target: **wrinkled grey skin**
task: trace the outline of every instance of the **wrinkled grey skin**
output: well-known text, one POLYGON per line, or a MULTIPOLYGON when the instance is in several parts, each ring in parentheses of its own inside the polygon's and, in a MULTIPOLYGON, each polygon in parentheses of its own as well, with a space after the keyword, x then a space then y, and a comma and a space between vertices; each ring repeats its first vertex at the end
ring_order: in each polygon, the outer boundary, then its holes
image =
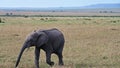
POLYGON ((46 55, 46 60, 47 64, 49 64, 51 66, 55 65, 53 64, 55 63, 51 61, 51 54, 54 53, 58 56, 59 60, 59 65, 64 65, 63 61, 62 57, 63 59, 62 53, 64 45, 64 41, 65 43, 64 38, 64 37, 62 33, 57 29, 53 28, 55 29, 44 30, 40 30, 32 32, 26 39, 23 45, 23 47, 22 47, 18 57, 17 60, 15 67, 16 68, 18 65, 20 61, 20 59, 25 49, 31 47, 31 46, 35 46, 35 64, 36 68, 39 68, 39 63, 40 49, 43 49, 45 51, 46 55))

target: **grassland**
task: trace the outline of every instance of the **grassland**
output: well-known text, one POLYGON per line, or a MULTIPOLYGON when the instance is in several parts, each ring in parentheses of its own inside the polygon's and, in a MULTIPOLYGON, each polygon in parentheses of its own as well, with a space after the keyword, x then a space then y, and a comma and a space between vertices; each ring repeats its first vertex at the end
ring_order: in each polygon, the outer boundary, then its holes
MULTIPOLYGON (((19 52, 25 39, 26 35, 33 31, 38 29, 42 29, 57 28, 62 31, 65 37, 65 41, 66 41, 63 54, 65 66, 61 67, 62 68, 120 68, 120 17, 30 17, 26 18, 22 17, 0 17, 3 22, 4 20, 4 23, 0 23, 0 68, 14 68, 15 63, 19 52)), ((19 65, 19 68, 33 68, 35 67, 34 62, 34 46, 27 51, 25 51, 21 59, 21 61, 19 65)), ((40 64, 41 68, 49 68, 45 61, 45 54, 42 50, 41 53, 40 64)), ((58 60, 56 55, 52 55, 52 60, 56 63, 54 67, 52 68, 60 68, 57 64, 58 60)))

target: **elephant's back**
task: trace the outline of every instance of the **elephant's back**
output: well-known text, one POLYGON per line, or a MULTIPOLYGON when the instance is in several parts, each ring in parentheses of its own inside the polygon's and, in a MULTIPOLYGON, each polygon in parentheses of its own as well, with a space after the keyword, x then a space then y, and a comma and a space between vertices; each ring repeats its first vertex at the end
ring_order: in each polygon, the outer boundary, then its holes
POLYGON ((62 32, 55 28, 47 30, 44 30, 44 31, 48 36, 55 37, 63 36, 62 32))
POLYGON ((50 41, 54 41, 53 42, 57 41, 61 42, 59 41, 64 41, 64 37, 62 33, 62 32, 55 28, 47 30, 44 30, 44 31, 48 36, 50 41))

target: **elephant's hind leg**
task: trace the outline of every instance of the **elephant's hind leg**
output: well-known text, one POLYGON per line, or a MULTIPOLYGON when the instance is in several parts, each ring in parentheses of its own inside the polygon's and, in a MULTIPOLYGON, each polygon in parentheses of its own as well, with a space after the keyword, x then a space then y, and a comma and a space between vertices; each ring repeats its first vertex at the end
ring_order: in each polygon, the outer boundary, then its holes
POLYGON ((47 64, 50 64, 48 65, 53 66, 54 64, 55 63, 51 61, 51 56, 52 52, 46 52, 46 60, 47 64))
POLYGON ((57 55, 59 59, 59 63, 60 67, 62 65, 64 65, 63 60, 63 58, 62 53, 57 53, 57 55))

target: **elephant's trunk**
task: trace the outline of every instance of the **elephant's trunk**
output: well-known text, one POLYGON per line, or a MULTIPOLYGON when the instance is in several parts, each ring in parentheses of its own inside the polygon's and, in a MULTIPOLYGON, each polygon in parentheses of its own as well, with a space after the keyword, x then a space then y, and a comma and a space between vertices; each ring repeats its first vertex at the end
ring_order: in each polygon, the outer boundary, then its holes
POLYGON ((15 67, 16 68, 18 65, 20 61, 22 55, 24 51, 27 47, 26 43, 25 45, 24 43, 23 47, 22 47, 18 57, 17 60, 15 67))

